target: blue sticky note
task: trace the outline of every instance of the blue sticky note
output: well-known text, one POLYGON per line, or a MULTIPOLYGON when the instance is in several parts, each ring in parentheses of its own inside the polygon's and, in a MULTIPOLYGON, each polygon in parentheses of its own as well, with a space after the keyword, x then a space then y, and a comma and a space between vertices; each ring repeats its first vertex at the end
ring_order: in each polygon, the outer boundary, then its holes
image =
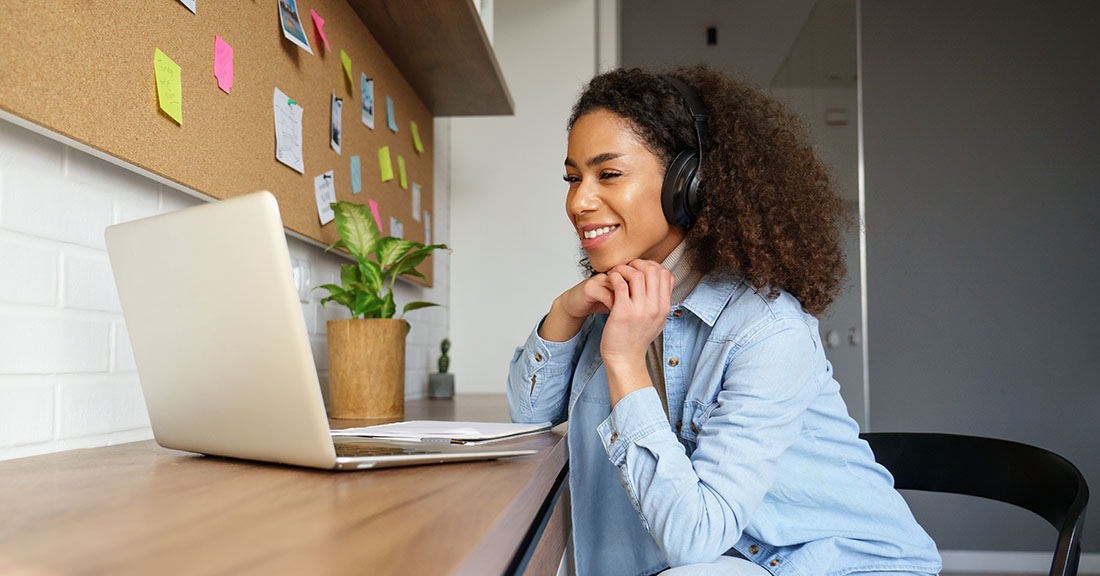
POLYGON ((389 129, 393 132, 397 132, 398 130, 395 117, 393 101, 391 97, 387 95, 386 98, 387 120, 388 125, 389 129))
POLYGON ((360 156, 351 156, 351 178, 353 193, 357 194, 361 192, 361 173, 360 156))

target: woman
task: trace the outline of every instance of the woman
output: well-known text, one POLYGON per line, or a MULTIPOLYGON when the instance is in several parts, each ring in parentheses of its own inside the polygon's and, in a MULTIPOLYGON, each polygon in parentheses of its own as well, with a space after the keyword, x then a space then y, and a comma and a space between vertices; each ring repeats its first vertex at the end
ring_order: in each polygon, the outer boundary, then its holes
POLYGON ((817 320, 834 298, 845 272, 838 229, 844 219, 842 206, 793 117, 768 96, 713 71, 697 68, 661 76, 638 70, 615 70, 592 79, 573 108, 565 166, 566 210, 585 250, 589 277, 560 295, 511 362, 507 393, 514 421, 568 421, 575 558, 579 575, 646 575, 682 565, 668 574, 935 574, 941 567, 935 545, 917 523, 850 419, 820 342, 817 320))

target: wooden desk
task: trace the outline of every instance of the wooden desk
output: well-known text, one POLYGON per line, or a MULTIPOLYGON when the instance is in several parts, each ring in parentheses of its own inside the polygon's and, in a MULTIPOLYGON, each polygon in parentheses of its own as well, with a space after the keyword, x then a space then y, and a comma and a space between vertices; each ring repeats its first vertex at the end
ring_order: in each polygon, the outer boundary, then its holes
MULTIPOLYGON (((567 452, 562 428, 550 432, 510 441, 508 445, 538 448, 539 454, 503 460, 337 473, 201 456, 164 449, 150 441, 52 454, 0 462, 0 573, 36 575, 91 574, 307 574, 436 575, 555 574, 570 529, 566 488, 567 452)), ((406 419, 438 419, 508 421, 504 395, 467 395, 451 400, 420 400, 406 403, 406 419)), ((334 427, 358 424, 350 421, 333 421, 334 427)))

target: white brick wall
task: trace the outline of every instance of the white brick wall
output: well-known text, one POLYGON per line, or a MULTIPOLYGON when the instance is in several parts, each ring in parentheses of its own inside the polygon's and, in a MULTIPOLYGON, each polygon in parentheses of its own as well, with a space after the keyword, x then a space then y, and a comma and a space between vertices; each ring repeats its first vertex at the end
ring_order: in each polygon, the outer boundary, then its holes
MULTIPOLYGON (((202 202, 180 191, 0 118, 0 460, 70 449, 152 438, 137 373, 103 241, 105 226, 195 205, 202 202)), ((435 368, 440 340, 448 335, 449 319, 446 309, 434 308, 412 312, 406 355, 406 397, 425 395, 428 374, 435 368)), ((349 317, 346 310, 318 305, 323 292, 318 290, 302 308, 323 389, 327 393, 327 348, 324 320, 349 317)), ((339 266, 346 261, 305 242, 288 237, 291 257, 307 264, 311 285, 338 280, 339 266)), ((435 257, 433 289, 399 282, 395 289, 398 305, 413 300, 449 302, 449 254, 435 257)), ((434 228, 435 242, 446 241, 448 232, 448 146, 437 148, 434 228)), ((437 142, 449 140, 449 122, 436 121, 437 142)))

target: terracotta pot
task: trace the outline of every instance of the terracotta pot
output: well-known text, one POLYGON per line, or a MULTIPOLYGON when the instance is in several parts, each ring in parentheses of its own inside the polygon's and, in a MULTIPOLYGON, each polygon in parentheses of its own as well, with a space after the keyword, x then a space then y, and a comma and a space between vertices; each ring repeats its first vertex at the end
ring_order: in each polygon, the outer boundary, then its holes
POLYGON ((397 319, 347 319, 349 320, 327 320, 330 400, 330 417, 338 419, 402 419, 404 412, 404 389, 406 321, 397 319))

